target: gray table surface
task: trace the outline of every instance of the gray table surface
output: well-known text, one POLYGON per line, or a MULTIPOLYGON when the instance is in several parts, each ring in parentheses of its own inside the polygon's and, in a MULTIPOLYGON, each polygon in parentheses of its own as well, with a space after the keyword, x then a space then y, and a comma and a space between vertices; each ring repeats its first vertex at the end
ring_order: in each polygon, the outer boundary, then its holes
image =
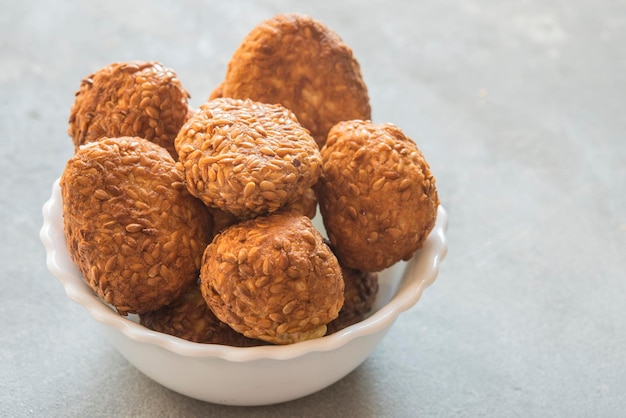
POLYGON ((0 416, 125 417, 155 416, 468 417, 617 417, 626 414, 626 88, 626 3, 617 1, 549 0, 506 1, 468 0, 290 2, 286 1, 18 1, 0 0, 0 416), (111 62, 130 59, 157 60, 175 69, 197 107, 221 80, 231 54, 250 29, 265 18, 284 11, 305 12, 332 27, 355 52, 368 84, 375 122, 394 122, 418 143, 433 168, 443 206, 449 210, 449 250, 436 283, 426 291, 420 303, 401 316, 385 340, 357 370, 324 391, 292 402, 266 407, 228 407, 196 401, 161 387, 129 365, 115 350, 84 309, 67 298, 59 282, 46 270, 44 250, 37 235, 42 222, 41 207, 74 148, 66 132, 69 109, 81 78, 111 62))

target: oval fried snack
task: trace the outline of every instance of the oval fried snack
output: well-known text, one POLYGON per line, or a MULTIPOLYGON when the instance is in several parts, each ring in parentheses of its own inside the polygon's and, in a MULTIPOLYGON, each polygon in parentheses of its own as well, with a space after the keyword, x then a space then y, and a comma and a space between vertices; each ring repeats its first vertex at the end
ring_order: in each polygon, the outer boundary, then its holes
POLYGON ((130 61, 114 63, 99 70, 82 80, 70 113, 68 134, 72 137, 76 151, 80 145, 97 140, 103 137, 138 136, 165 147, 175 160, 177 156, 173 142, 178 132, 188 116, 188 102, 189 94, 183 88, 174 71, 157 62, 130 61))
POLYGON ((325 143, 328 131, 339 121, 371 118, 371 109, 366 85, 362 77, 360 67, 351 50, 336 33, 321 23, 305 15, 293 14, 281 14, 259 24, 247 35, 230 60, 224 81, 212 92, 211 97, 229 97, 241 99, 247 98, 264 103, 279 103, 293 111, 302 125, 309 130, 320 147, 325 143))
POLYGON ((336 318, 343 303, 344 286, 340 267, 336 258, 308 217, 292 212, 281 212, 256 218, 231 226, 216 236, 204 253, 201 275, 201 289, 206 302, 218 318, 245 336, 277 344, 289 344, 325 335, 327 329, 326 324, 336 318))
POLYGON ((218 319, 209 308, 202 295, 198 285, 194 284, 185 294, 171 304, 157 310, 140 315, 140 323, 150 329, 178 337, 189 341, 243 347, 265 345, 266 343, 259 340, 250 339, 236 332, 218 319))
POLYGON ((291 111, 279 105, 269 105, 247 100, 220 98, 204 103, 200 109, 182 128, 174 142, 180 158, 180 167, 184 171, 189 192, 199 198, 207 205, 244 219, 275 211, 300 200, 318 180, 321 168, 321 158, 315 141, 299 123, 291 111))
POLYGON ((322 175, 316 187, 316 191, 324 224, 338 259, 347 267, 375 273, 401 260, 410 258, 422 245, 435 223, 439 202, 435 181, 428 164, 414 142, 393 124, 375 125, 368 121, 354 120, 339 123, 330 130, 326 145, 321 151, 323 163, 322 175))
POLYGON ((135 137, 103 138, 102 140, 81 146, 67 164, 60 180, 63 203, 64 230, 70 255, 89 285, 99 297, 116 308, 120 314, 141 313, 158 309, 176 299, 198 277, 202 254, 211 237, 212 221, 207 209, 201 202, 188 193, 182 175, 175 167, 175 162, 165 149, 144 139, 135 137))

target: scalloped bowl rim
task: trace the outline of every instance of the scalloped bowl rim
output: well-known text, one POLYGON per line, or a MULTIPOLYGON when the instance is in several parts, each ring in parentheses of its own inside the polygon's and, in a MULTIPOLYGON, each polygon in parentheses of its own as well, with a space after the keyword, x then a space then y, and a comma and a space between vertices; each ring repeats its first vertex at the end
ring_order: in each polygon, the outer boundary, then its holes
POLYGON ((399 263, 389 269, 400 269, 404 264, 404 270, 397 289, 389 301, 364 320, 331 335, 294 344, 247 347, 238 347, 190 342, 177 337, 153 331, 129 319, 118 314, 98 297, 85 282, 80 272, 71 259, 65 243, 62 216, 62 203, 58 178, 53 184, 51 196, 42 207, 43 223, 40 232, 40 238, 46 250, 46 263, 49 270, 61 282, 68 297, 85 308, 96 321, 118 330, 131 340, 136 342, 152 344, 182 356, 201 358, 205 357, 218 358, 235 362, 246 362, 264 359, 285 360, 303 356, 309 353, 335 350, 360 337, 373 334, 390 326, 400 314, 415 305, 421 297, 423 290, 434 282, 439 272, 440 264, 447 252, 447 243, 446 232, 448 224, 447 212, 442 206, 438 206, 437 221, 422 249, 418 250, 410 261, 399 263))

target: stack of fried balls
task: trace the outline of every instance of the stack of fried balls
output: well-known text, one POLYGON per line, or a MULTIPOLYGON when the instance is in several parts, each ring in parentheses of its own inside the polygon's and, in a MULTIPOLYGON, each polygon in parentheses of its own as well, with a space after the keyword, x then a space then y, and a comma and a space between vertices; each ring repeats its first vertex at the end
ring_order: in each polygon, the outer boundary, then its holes
POLYGON ((339 36, 320 22, 299 14, 280 14, 256 26, 234 53, 224 78, 197 110, 190 107, 188 94, 174 71, 156 62, 125 62, 108 65, 83 79, 70 112, 69 132, 76 150, 60 178, 65 236, 71 257, 94 292, 122 315, 137 314, 143 326, 191 341, 244 347, 269 344, 290 344, 334 333, 367 318, 378 292, 378 272, 410 257, 421 247, 434 225, 439 202, 434 178, 418 146, 393 124, 372 124, 368 92, 357 61, 339 36), (324 223, 325 236, 311 223, 318 210, 324 223))

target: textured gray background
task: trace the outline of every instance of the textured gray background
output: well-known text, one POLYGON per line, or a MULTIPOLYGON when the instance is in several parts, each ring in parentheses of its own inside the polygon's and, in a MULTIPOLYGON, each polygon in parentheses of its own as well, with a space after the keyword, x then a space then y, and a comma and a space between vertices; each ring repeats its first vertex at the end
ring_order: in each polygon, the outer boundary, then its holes
POLYGON ((529 0, 317 1, 18 1, 0 0, 0 416, 94 416, 210 416, 499 417, 618 417, 626 410, 626 153, 626 2, 603 0, 529 0), (81 78, 112 61, 135 59, 157 60, 175 69, 192 96, 192 104, 199 105, 222 78, 230 56, 245 34, 261 20, 283 11, 305 12, 329 25, 354 49, 369 87, 375 122, 394 122, 419 144, 436 176, 442 202, 450 213, 449 252, 437 282, 427 290, 419 304, 402 316, 374 354, 352 374, 324 391, 293 402, 261 408, 236 408, 202 403, 169 391, 140 374, 115 351, 84 309, 65 297, 63 288, 45 268, 45 255, 37 235, 42 221, 41 208, 73 149, 66 132, 69 109, 81 78))

